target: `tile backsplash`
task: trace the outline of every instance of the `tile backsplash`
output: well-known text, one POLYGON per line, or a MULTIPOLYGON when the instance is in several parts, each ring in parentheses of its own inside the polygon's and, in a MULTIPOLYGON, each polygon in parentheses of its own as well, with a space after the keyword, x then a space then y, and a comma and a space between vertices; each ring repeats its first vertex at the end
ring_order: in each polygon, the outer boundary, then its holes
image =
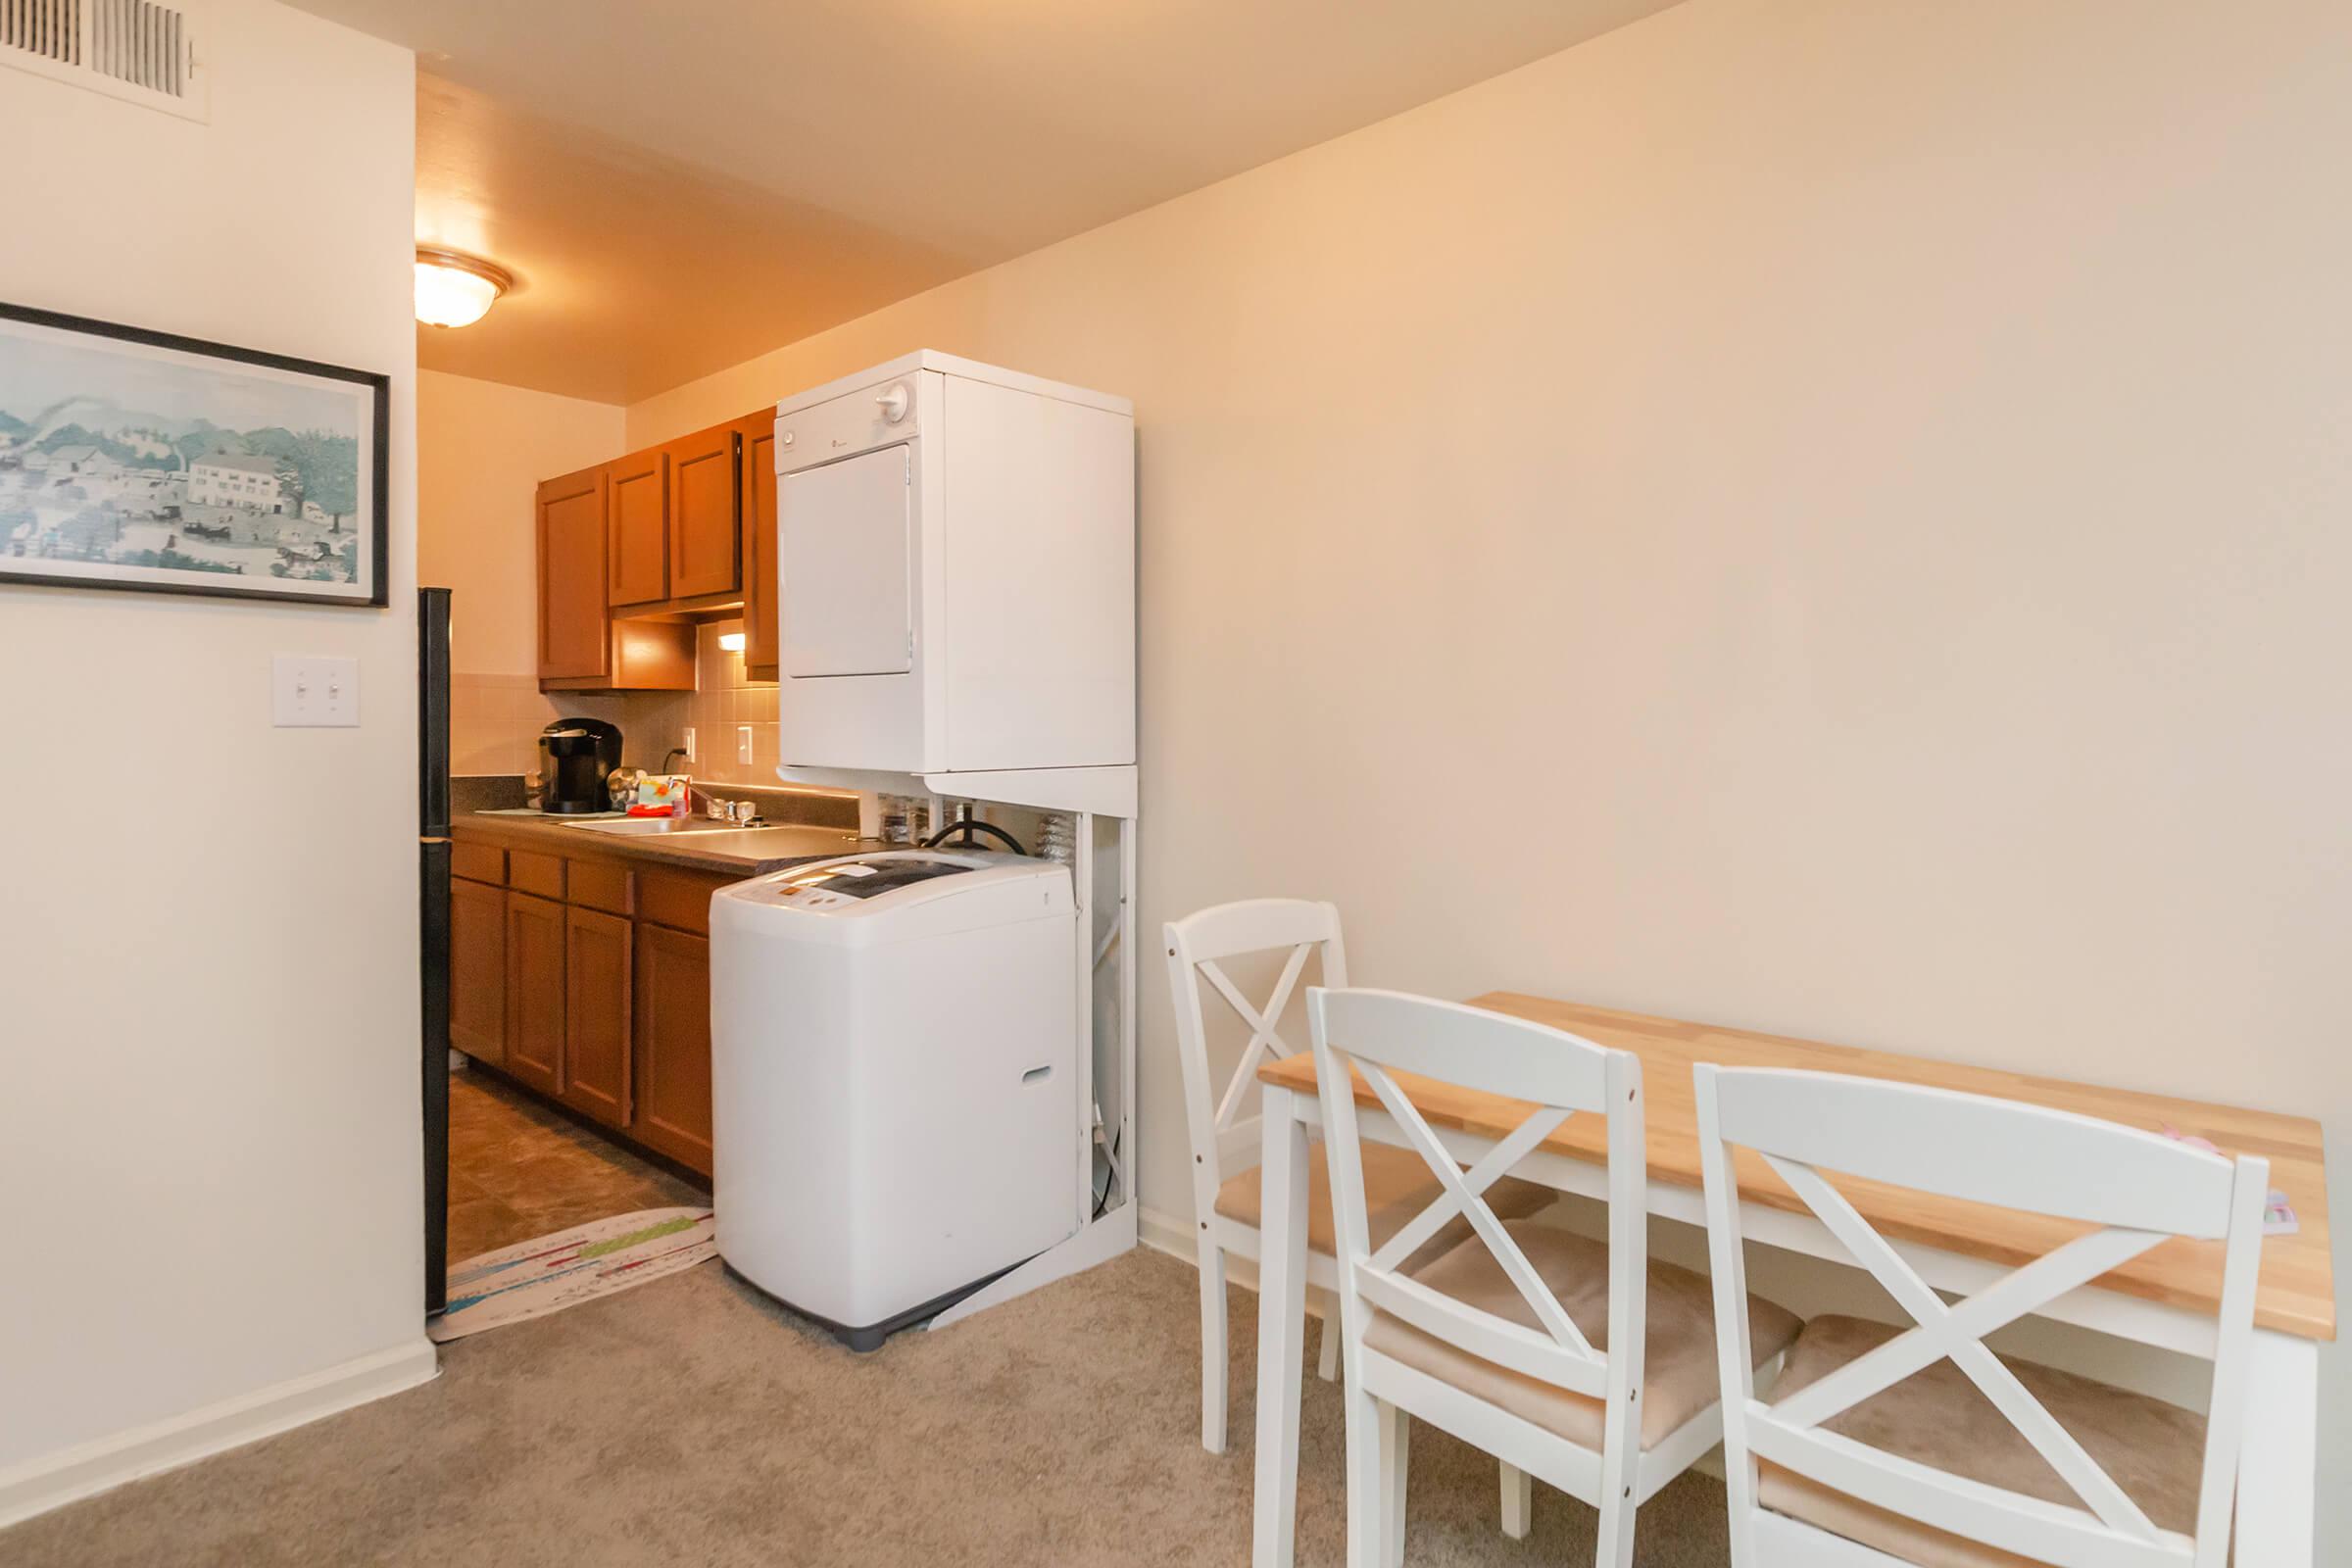
POLYGON ((688 767, 697 779, 725 784, 774 786, 779 759, 776 683, 748 680, 742 655, 719 647, 719 636, 741 630, 740 622, 718 622, 698 627, 697 692, 680 695, 682 706, 674 720, 676 733, 664 744, 681 744, 684 725, 696 729, 697 758, 688 767), (748 763, 739 760, 739 729, 751 731, 752 759, 748 763))
POLYGON ((451 674, 451 771, 456 774, 509 774, 533 772, 538 768, 537 735, 549 723, 560 717, 592 717, 614 723, 622 729, 625 765, 658 769, 663 749, 676 744, 683 707, 692 693, 652 693, 617 695, 542 694, 533 676, 459 672, 451 674))
POLYGON ((774 682, 748 680, 742 656, 719 647, 719 636, 742 629, 737 621, 702 625, 697 632, 697 690, 691 693, 645 693, 593 696, 540 693, 534 676, 453 673, 451 685, 451 769, 456 774, 506 774, 534 772, 538 764, 536 738, 541 729, 558 717, 593 717, 618 724, 624 736, 624 765, 659 771, 668 749, 682 746, 686 726, 696 729, 698 757, 680 767, 698 780, 716 785, 775 788, 780 746, 774 682), (752 760, 739 760, 739 729, 751 731, 752 760))

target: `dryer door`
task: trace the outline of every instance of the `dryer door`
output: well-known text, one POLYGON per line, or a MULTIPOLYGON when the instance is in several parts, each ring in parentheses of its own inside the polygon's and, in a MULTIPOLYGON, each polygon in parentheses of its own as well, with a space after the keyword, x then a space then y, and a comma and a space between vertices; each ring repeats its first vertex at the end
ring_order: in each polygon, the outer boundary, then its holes
POLYGON ((901 444, 780 476, 778 487, 780 665, 786 677, 897 674, 911 668, 911 445, 901 444))

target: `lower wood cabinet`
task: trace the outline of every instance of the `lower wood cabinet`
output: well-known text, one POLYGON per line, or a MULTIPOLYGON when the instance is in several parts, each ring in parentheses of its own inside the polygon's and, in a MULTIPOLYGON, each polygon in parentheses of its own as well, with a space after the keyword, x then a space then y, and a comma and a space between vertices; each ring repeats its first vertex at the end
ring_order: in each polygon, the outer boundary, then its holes
POLYGON ((564 906, 540 897, 511 891, 506 894, 507 966, 506 1070, 522 1083, 561 1098, 564 1088, 566 911, 564 906))
POLYGON ((627 917, 577 906, 565 908, 564 1063, 563 1099, 583 1112, 615 1128, 627 1129, 630 1121, 631 1054, 632 926, 627 917))
POLYGON ((712 1170, 709 910, 710 896, 730 876, 527 851, 499 851, 463 843, 475 876, 451 879, 450 1034, 452 1046, 706 1176, 712 1170))
POLYGON ((507 999, 506 970, 506 894, 501 888, 464 879, 451 881, 449 1012, 451 1045, 491 1065, 504 1066, 506 1056, 507 999))
POLYGON ((636 927, 635 1004, 636 1089, 634 1133, 643 1143, 706 1174, 711 1171, 711 1086, 710 1007, 710 944, 708 938, 652 924, 636 927))

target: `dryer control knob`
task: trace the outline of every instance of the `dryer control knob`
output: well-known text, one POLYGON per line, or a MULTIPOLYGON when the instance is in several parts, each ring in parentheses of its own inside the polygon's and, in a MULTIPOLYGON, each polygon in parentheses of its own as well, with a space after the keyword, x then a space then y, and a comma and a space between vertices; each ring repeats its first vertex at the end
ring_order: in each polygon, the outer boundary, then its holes
POLYGON ((908 390, 903 383, 893 386, 875 400, 886 421, 894 424, 904 420, 910 409, 910 398, 908 390))

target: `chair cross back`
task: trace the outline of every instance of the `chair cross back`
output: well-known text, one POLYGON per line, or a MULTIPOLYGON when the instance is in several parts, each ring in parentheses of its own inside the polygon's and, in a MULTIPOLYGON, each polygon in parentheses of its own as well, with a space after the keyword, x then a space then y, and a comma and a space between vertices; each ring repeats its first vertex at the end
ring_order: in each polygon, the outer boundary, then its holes
MULTIPOLYGON (((1736 1469, 1735 1511, 1745 1505, 1747 1452, 1931 1526, 2063 1568, 2220 1568, 2226 1557, 2245 1348, 2249 1336, 2267 1161, 2226 1159, 2146 1133, 2040 1107, 1838 1074, 1699 1067, 1700 1135, 1711 1189, 1730 1180, 1730 1146, 1752 1147, 1846 1251, 1914 1321, 1901 1335, 1771 1404, 1727 1386, 1727 1464, 1736 1469), (2195 1541, 2160 1528, 1984 1342, 1988 1335, 2082 1288, 2177 1235, 2229 1241, 2203 1483, 2195 1541), (2080 1499, 2075 1508, 1965 1479, 1822 1430, 1824 1424, 1924 1369, 1948 1358, 2080 1499), (1825 1167, 1875 1182, 2074 1219, 2092 1228, 1949 1305, 1822 1172, 1825 1167)), ((1719 1288, 1719 1317, 1733 1291, 1719 1288)), ((1727 1203, 1719 1223, 1737 1228, 1727 1203)))
MULTIPOLYGON (((1286 1049, 1279 1027, 1311 955, 1320 950, 1322 974, 1329 983, 1345 984, 1346 968, 1339 911, 1330 903, 1293 899, 1254 899, 1211 906, 1167 923, 1163 928, 1188 1131, 1194 1156, 1192 1174, 1200 1271, 1202 1444, 1211 1453, 1224 1451, 1226 1421, 1226 1259, 1229 1254, 1254 1258, 1259 1245, 1257 1223, 1220 1210, 1231 1166, 1236 1181, 1256 1161, 1264 1122, 1261 1114, 1243 1114, 1258 1068, 1266 1058, 1286 1049), (1250 1034, 1237 1064, 1220 1088, 1212 1082, 1201 978, 1246 1025, 1250 1034), (1221 961, 1242 954, 1285 953, 1280 972, 1263 1006, 1251 1004, 1221 961)), ((1337 1337, 1325 1336, 1322 1374, 1328 1380, 1337 1370, 1337 1337)))
POLYGON ((1346 963, 1338 910, 1329 903, 1285 899, 1258 899, 1210 907, 1166 925, 1166 945, 1188 1111, 1203 1203, 1214 1191, 1227 1155, 1240 1155, 1253 1141, 1253 1119, 1242 1115, 1259 1066, 1291 1053, 1279 1027, 1310 956, 1320 949, 1324 983, 1345 985, 1346 963), (1221 1086, 1212 1083, 1206 1044, 1207 1025, 1197 977, 1203 980, 1250 1032, 1237 1065, 1221 1086), (1263 1005, 1252 1004, 1219 960, 1288 949, 1282 968, 1263 1005))
POLYGON ((1316 943, 1304 940, 1292 947, 1280 975, 1263 1007, 1253 1007, 1214 959, 1200 959, 1197 970, 1251 1031, 1250 1040, 1216 1105, 1213 1127, 1220 1134, 1232 1129, 1248 1089, 1262 1058, 1280 1059, 1287 1050, 1276 1023, 1288 1005, 1293 991, 1316 943))
MULTIPOLYGON (((1335 1178, 1335 1208, 1351 1216, 1364 1213, 1353 1095, 1338 1087, 1349 1072, 1365 1081, 1405 1143, 1425 1163, 1440 1189, 1435 1199, 1375 1251, 1359 1237, 1342 1244, 1355 1293, 1373 1306, 1492 1362, 1581 1394, 1603 1395, 1611 1363, 1579 1329, 1483 1196, 1579 1111, 1630 1111, 1611 1118, 1613 1179, 1626 1162, 1619 1147, 1631 1122, 1633 1180, 1641 1179, 1638 1060, 1538 1025, 1446 1003, 1383 992, 1313 990, 1308 994, 1319 1052, 1318 1077, 1328 1076, 1326 1134, 1332 1144, 1335 1178), (1534 1086, 1542 1096, 1518 1125, 1464 1171, 1398 1082, 1397 1069, 1523 1100, 1534 1086), (1539 1323, 1540 1331, 1446 1296, 1398 1272, 1402 1265, 1456 1216, 1463 1217, 1539 1323)), ((1612 1315, 1609 1343, 1622 1349, 1628 1345, 1612 1315)))
POLYGON ((2105 1228, 2079 1237, 1955 1305, 1947 1306, 1852 1204, 1810 1166, 1767 1154, 1766 1159, 1848 1251, 1914 1320, 1915 1327, 1755 1417, 1759 1429, 1791 1434, 1807 1432, 1942 1358, 1952 1360, 2107 1528, 2154 1544, 2162 1535, 2137 1505, 1983 1342, 1985 1336, 2096 1279, 2169 1238, 2162 1233, 2105 1228))
POLYGON ((1605 1364, 1485 1201, 1484 1193, 1570 1117, 1571 1109, 1546 1106, 1533 1113, 1465 1174, 1457 1165, 1386 1069, 1334 1048, 1334 1057, 1362 1076, 1440 1185, 1440 1195, 1367 1259, 1354 1264, 1355 1288, 1366 1299, 1429 1330, 1454 1339, 1461 1314, 1483 1319, 1484 1332, 1526 1342, 1508 1365, 1573 1388, 1595 1384, 1605 1364), (1455 1215, 1463 1216, 1541 1324, 1548 1341, 1494 1315, 1460 1305, 1396 1271, 1455 1215), (1433 1328, 1432 1318, 1448 1322, 1446 1329, 1433 1328))

